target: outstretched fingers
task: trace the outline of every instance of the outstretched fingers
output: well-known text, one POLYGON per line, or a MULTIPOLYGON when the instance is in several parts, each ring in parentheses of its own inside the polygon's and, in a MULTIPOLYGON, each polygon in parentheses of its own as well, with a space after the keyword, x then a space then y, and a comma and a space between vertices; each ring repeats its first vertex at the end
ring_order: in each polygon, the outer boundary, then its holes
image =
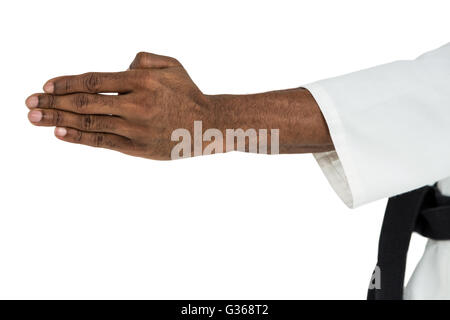
POLYGON ((107 93, 109 92, 126 93, 134 90, 136 82, 135 77, 129 72, 89 72, 81 75, 63 76, 54 78, 46 82, 43 88, 46 93, 58 95, 64 95, 74 93, 107 93))
POLYGON ((129 126, 125 120, 116 116, 84 114, 78 114, 61 110, 53 109, 34 109, 29 112, 28 117, 33 124, 37 126, 58 126, 75 128, 84 131, 111 133, 127 136, 130 132, 129 126))
POLYGON ((29 109, 39 108, 44 109, 56 109, 68 111, 81 114, 93 114, 124 115, 126 112, 127 102, 127 98, 124 96, 83 93, 70 94, 61 96, 44 93, 34 94, 27 98, 26 104, 29 109))

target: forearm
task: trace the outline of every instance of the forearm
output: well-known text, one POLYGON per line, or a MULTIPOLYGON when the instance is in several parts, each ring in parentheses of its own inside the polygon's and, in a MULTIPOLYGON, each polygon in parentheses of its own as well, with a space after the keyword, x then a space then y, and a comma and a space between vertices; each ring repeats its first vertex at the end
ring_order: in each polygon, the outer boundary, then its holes
MULTIPOLYGON (((334 149, 327 125, 319 108, 313 97, 306 89, 299 88, 248 95, 212 95, 207 98, 212 104, 214 123, 225 135, 225 129, 267 129, 269 135, 271 129, 279 129, 279 153, 303 153, 327 151, 334 149)), ((268 142, 270 146, 270 136, 268 142)))

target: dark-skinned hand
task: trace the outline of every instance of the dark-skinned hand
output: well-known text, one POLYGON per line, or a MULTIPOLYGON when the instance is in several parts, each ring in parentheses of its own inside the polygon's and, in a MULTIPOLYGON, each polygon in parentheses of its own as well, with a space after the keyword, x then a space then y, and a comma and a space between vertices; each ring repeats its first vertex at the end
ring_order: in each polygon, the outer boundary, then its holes
POLYGON ((26 105, 30 110, 28 117, 32 124, 39 126, 55 126, 55 135, 63 141, 116 150, 130 155, 162 160, 171 159, 171 149, 179 142, 171 141, 171 134, 175 129, 184 128, 193 133, 194 121, 202 121, 203 128, 216 128, 225 134, 226 128, 263 128, 267 129, 276 128, 280 130, 280 153, 296 153, 331 150, 333 147, 326 124, 318 107, 310 93, 306 90, 301 88, 250 95, 204 95, 191 79, 182 65, 174 58, 148 53, 140 52, 136 57, 127 71, 111 73, 91 72, 79 75, 58 77, 45 82, 44 93, 36 93, 26 99, 26 105), (113 95, 104 93, 118 93, 113 95))

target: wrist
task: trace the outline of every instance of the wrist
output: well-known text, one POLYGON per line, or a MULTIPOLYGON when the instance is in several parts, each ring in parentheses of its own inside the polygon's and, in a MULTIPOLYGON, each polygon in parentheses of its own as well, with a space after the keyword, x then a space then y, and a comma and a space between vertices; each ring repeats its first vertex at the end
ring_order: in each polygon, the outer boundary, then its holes
POLYGON ((211 123, 213 123, 215 128, 221 132, 223 137, 223 152, 234 151, 261 152, 266 154, 265 148, 260 148, 261 144, 265 144, 268 149, 267 153, 271 151, 271 137, 272 129, 276 129, 270 123, 270 118, 260 111, 264 110, 258 106, 261 102, 261 94, 243 95, 238 95, 222 94, 220 95, 213 95, 207 96, 211 112, 211 123))
POLYGON ((238 111, 236 106, 238 103, 237 101, 239 96, 233 95, 205 95, 207 102, 208 100, 209 118, 208 120, 211 125, 211 128, 215 128, 219 130, 224 134, 227 129, 233 128, 237 126, 239 121, 243 119, 238 116, 238 111))

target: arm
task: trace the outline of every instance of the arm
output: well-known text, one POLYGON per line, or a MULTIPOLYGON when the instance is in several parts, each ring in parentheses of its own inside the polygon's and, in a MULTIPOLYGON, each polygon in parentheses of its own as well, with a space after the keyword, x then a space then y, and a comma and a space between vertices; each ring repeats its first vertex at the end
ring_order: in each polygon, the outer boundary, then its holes
MULTIPOLYGON (((219 126, 224 132, 226 128, 241 128, 245 130, 253 128, 275 128, 279 129, 279 143, 280 153, 305 153, 327 151, 333 150, 333 146, 326 123, 317 104, 309 91, 303 88, 299 88, 248 95, 223 95, 209 96, 210 101, 219 116, 219 126)), ((267 143, 270 144, 270 138, 267 143)))
MULTIPOLYGON (((174 147, 179 143, 179 139, 173 139, 173 132, 178 129, 186 130, 194 137, 194 121, 202 121, 202 133, 208 129, 218 129, 226 141, 228 129, 254 129, 259 136, 259 129, 267 129, 269 149, 271 142, 271 129, 279 129, 279 152, 284 153, 301 153, 333 150, 333 147, 326 123, 312 95, 305 89, 300 88, 249 95, 204 95, 192 81, 180 63, 172 58, 146 53, 139 53, 128 71, 115 73, 91 73, 75 76, 64 76, 49 80, 44 86, 45 93, 34 94, 27 99, 26 104, 30 109, 29 119, 36 126, 56 126, 55 135, 64 141, 112 149, 131 155, 154 159, 170 159, 174 147), (120 95, 103 95, 99 93, 116 92, 120 95)), ((216 148, 214 152, 231 151, 225 147, 228 142, 224 141, 223 148, 216 148)), ((249 150, 250 137, 246 137, 244 150, 249 150)), ((194 151, 194 139, 190 139, 189 151, 194 151)), ((233 149, 237 149, 238 140, 232 141, 233 149)), ((208 145, 209 141, 203 141, 202 150, 208 145)))

